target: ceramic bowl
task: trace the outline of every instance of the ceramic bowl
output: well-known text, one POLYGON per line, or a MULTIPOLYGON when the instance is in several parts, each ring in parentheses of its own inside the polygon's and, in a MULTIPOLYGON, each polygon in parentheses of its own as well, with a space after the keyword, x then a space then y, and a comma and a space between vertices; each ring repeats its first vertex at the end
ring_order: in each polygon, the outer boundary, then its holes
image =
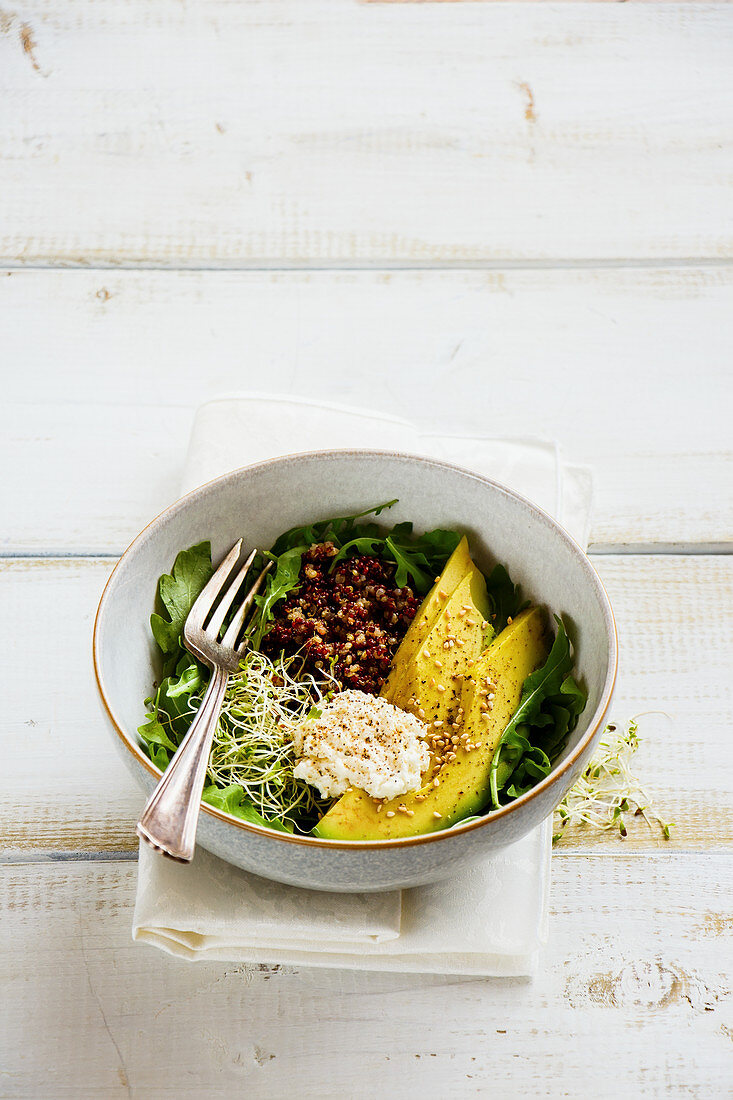
POLYGON ((160 671, 148 625, 160 574, 169 571, 178 551, 210 538, 216 563, 241 535, 250 546, 269 547, 283 530, 318 518, 359 512, 381 501, 399 497, 389 516, 389 524, 410 519, 418 531, 440 526, 466 532, 475 561, 487 571, 496 560, 505 563, 527 597, 563 615, 576 650, 576 669, 589 694, 586 709, 553 771, 529 793, 476 821, 425 836, 379 842, 342 842, 278 833, 246 823, 203 804, 197 833, 200 845, 227 861, 263 877, 303 887, 335 891, 375 891, 434 882, 521 838, 547 817, 572 786, 599 740, 616 673, 617 643, 613 615, 605 590, 584 552, 553 519, 525 499, 492 480, 445 463, 404 454, 370 451, 332 451, 291 455, 237 470, 197 489, 168 508, 138 536, 115 567, 100 602, 94 632, 94 663, 103 707, 125 763, 148 795, 161 775, 142 749, 136 730, 144 718, 143 701, 160 671))

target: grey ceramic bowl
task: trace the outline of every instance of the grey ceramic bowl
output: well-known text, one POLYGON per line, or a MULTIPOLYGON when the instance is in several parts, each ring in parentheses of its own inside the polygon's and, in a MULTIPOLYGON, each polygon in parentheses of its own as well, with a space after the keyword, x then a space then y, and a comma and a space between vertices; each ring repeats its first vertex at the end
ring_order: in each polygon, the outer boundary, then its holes
POLYGON ((281 532, 295 525, 329 516, 354 513, 387 499, 400 498, 388 517, 391 523, 411 519, 417 531, 439 526, 459 529, 468 534, 473 556, 482 568, 503 561, 529 598, 564 616, 576 649, 576 668, 588 691, 588 705, 563 754, 550 775, 524 796, 478 821, 421 837, 380 842, 343 842, 287 835, 250 825, 202 804, 197 841, 205 848, 233 864, 267 878, 303 887, 337 891, 374 891, 433 882, 517 840, 548 816, 574 783, 599 738, 615 680, 618 648, 613 615, 605 590, 584 552, 554 520, 523 498, 494 482, 448 464, 403 454, 369 451, 330 451, 284 457, 237 470, 190 493, 163 512, 132 543, 113 571, 99 605, 94 634, 94 664, 103 706, 125 762, 148 795, 161 775, 143 751, 136 732, 144 716, 143 701, 157 675, 156 656, 148 625, 159 575, 169 570, 178 551, 210 538, 215 562, 242 535, 246 544, 268 548, 281 532))

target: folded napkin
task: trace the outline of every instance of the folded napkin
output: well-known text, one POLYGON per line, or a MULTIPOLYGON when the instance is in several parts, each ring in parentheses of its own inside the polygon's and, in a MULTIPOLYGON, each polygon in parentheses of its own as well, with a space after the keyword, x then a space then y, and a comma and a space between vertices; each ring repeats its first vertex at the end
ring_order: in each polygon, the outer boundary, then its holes
MULTIPOLYGON (((536 968, 539 949, 546 940, 552 824, 549 819, 526 837, 477 866, 442 882, 403 891, 348 895, 303 890, 271 882, 237 869, 199 848, 191 866, 175 865, 141 844, 133 938, 187 959, 492 976, 530 976, 536 968)), ((363 447, 406 451, 452 461, 507 484, 556 516, 583 546, 587 545, 592 487, 590 470, 563 462, 555 442, 531 438, 494 439, 421 433, 413 423, 371 412, 275 395, 245 394, 219 398, 201 407, 196 415, 182 485, 185 492, 234 468, 278 455, 311 449, 363 447)))

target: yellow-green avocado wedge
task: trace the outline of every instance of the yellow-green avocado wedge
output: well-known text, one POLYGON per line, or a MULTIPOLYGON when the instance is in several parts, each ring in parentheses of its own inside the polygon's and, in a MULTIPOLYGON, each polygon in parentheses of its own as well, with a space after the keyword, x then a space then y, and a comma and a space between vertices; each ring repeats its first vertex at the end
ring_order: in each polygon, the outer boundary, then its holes
POLYGON ((406 667, 424 643, 444 607, 445 600, 452 595, 460 583, 469 572, 475 568, 470 557, 468 542, 464 536, 449 559, 433 587, 423 601, 399 646, 392 663, 392 668, 380 694, 393 703, 406 667))
POLYGON ((546 659, 549 649, 544 613, 538 607, 521 612, 473 663, 465 680, 460 700, 464 712, 461 732, 467 731, 470 742, 479 746, 469 751, 457 746, 454 759, 444 764, 439 774, 439 787, 434 787, 435 762, 425 775, 422 789, 394 799, 377 812, 377 803, 365 792, 354 790, 341 797, 314 828, 314 835, 325 839, 358 840, 397 839, 441 830, 481 810, 488 803, 490 766, 497 743, 519 703, 524 680, 546 659), (482 695, 488 678, 494 697, 491 710, 482 710, 489 697, 482 695), (400 805, 413 814, 399 810, 400 805), (390 810, 395 816, 385 817, 390 810))
POLYGON ((481 652, 486 621, 489 611, 484 578, 478 571, 469 570, 452 595, 447 598, 429 634, 412 659, 407 662, 396 688, 388 700, 402 709, 409 710, 428 723, 448 719, 458 706, 457 700, 462 688, 462 680, 458 679, 481 652))

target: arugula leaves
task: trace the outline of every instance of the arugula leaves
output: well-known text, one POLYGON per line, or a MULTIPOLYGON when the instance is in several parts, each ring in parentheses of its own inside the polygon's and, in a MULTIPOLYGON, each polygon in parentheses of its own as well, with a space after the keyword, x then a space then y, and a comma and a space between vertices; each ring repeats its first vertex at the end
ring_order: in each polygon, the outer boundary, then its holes
POLYGON ((181 636, 185 621, 195 600, 213 573, 210 542, 204 541, 180 552, 176 557, 171 575, 165 574, 160 577, 158 585, 158 597, 162 608, 168 616, 152 613, 150 620, 151 629, 156 642, 166 657, 164 663, 164 672, 167 676, 175 667, 184 651, 181 636))
POLYGON ((249 800, 244 795, 244 790, 240 784, 231 784, 225 788, 220 788, 212 784, 204 788, 202 795, 202 800, 222 811, 253 824, 283 832, 294 832, 293 824, 285 819, 266 819, 261 816, 249 800))
POLYGON ((263 593, 255 596, 255 602, 259 609, 250 640, 254 648, 259 648, 262 639, 273 617, 273 608, 276 603, 297 588, 302 557, 307 547, 295 547, 286 550, 277 557, 272 556, 276 562, 276 568, 268 575, 263 593))
POLYGON ((383 510, 392 507, 399 501, 395 498, 389 501, 350 516, 329 519, 308 525, 292 528, 284 533, 276 540, 271 552, 274 557, 279 557, 285 550, 301 546, 308 547, 320 542, 333 541, 338 547, 361 535, 377 534, 379 528, 375 525, 356 525, 357 520, 369 515, 379 516, 383 510))
POLYGON ((331 541, 339 551, 330 564, 332 570, 339 561, 356 554, 372 554, 396 562, 395 583, 399 588, 411 584, 419 595, 426 594, 460 540, 460 535, 454 531, 437 529, 413 538, 413 525, 409 522, 399 523, 386 532, 373 522, 358 523, 367 516, 377 516, 398 502, 396 498, 357 514, 329 519, 290 529, 278 538, 267 556, 276 562, 276 569, 268 576, 264 592, 255 597, 259 612, 252 638, 254 645, 258 646, 272 623, 274 605, 296 588, 303 554, 315 543, 331 541))
POLYGON ((557 633, 547 661, 525 680, 518 708, 504 731, 495 751, 490 770, 490 790, 492 807, 501 807, 500 793, 505 792, 509 799, 516 798, 534 786, 538 780, 547 775, 568 734, 574 729, 588 696, 572 677, 573 661, 569 639, 563 621, 556 615, 557 633))
POLYGON ((176 557, 171 574, 163 574, 158 581, 158 602, 164 614, 152 613, 150 620, 152 633, 163 655, 163 679, 155 695, 144 702, 149 711, 146 722, 137 729, 154 763, 164 771, 189 727, 200 702, 209 672, 189 654, 182 644, 183 626, 194 602, 213 573, 210 542, 204 541, 180 552, 176 557))
POLYGON ((155 695, 144 701, 149 710, 146 721, 137 730, 147 746, 149 755, 155 764, 164 771, 189 728, 200 703, 208 677, 208 672, 186 652, 180 658, 171 675, 164 677, 155 695))
POLYGON ((505 567, 501 564, 496 564, 491 572, 486 578, 487 593, 492 603, 494 610, 494 616, 492 624, 496 633, 500 633, 506 626, 509 617, 515 618, 523 607, 519 585, 514 585, 505 567))

